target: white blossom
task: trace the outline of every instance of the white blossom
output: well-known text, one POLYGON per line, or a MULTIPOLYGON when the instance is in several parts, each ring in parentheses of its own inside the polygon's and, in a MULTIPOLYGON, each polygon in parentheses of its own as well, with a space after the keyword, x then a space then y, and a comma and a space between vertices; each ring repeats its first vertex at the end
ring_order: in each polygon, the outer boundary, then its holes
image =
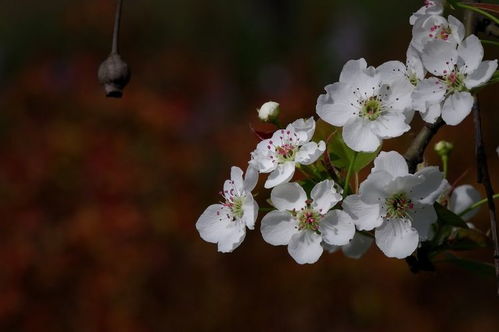
POLYGON ((317 261, 323 252, 323 243, 340 246, 348 244, 355 234, 355 228, 351 217, 346 213, 337 209, 329 211, 342 199, 341 195, 336 191, 334 182, 330 180, 325 180, 314 186, 308 200, 306 193, 298 183, 286 183, 276 186, 271 193, 271 202, 277 210, 269 212, 261 221, 261 232, 265 241, 273 245, 287 245, 289 254, 299 264, 313 263, 317 261))
MULTIPOLYGON (((407 50, 406 55, 406 63, 405 65, 399 61, 388 61, 378 67, 377 70, 382 77, 382 81, 391 83, 396 82, 402 78, 404 78, 412 85, 411 94, 416 87, 425 77, 427 72, 422 62, 420 54, 414 47, 410 45, 407 50)), ((412 120, 414 105, 405 110, 406 120, 408 123, 412 120)))
POLYGON ((237 167, 232 167, 231 172, 231 178, 225 181, 223 189, 222 196, 224 201, 219 204, 210 205, 202 214, 196 223, 196 227, 199 232, 202 239, 211 243, 218 243, 218 252, 231 252, 239 246, 245 238, 246 232, 246 228, 253 230, 258 212, 258 206, 251 193, 257 183, 258 177, 258 173, 251 165, 247 170, 243 180, 243 171, 237 167))
POLYGON ((265 103, 260 107, 262 108, 257 109, 258 115, 258 116, 261 120, 265 122, 269 122, 272 121, 278 117, 280 111, 279 104, 275 102, 271 101, 265 103))
POLYGON ((368 177, 361 185, 358 194, 347 196, 343 202, 343 209, 352 216, 357 229, 369 231, 375 229, 375 241, 378 247, 389 257, 404 258, 410 255, 417 247, 419 242, 431 238, 432 234, 432 224, 438 219, 433 204, 437 197, 429 201, 429 197, 440 188, 443 176, 437 167, 427 167, 414 174, 410 174, 405 160, 398 152, 392 151, 390 152, 381 152, 374 162, 374 167, 368 177))
POLYGON ((443 8, 442 1, 440 0, 424 0, 424 5, 417 11, 411 15, 409 21, 411 25, 414 25, 417 21, 419 18, 435 15, 441 15, 443 12, 443 8))
POLYGON ((327 93, 322 95, 318 99, 316 109, 319 116, 325 121, 335 126, 343 127, 343 139, 350 148, 356 151, 371 152, 376 150, 380 145, 383 139, 397 137, 408 131, 410 128, 407 122, 412 117, 406 114, 410 109, 412 103, 411 94, 413 87, 404 75, 403 70, 404 64, 380 66, 377 70, 373 67, 368 67, 364 59, 348 61, 344 66, 338 82, 324 87, 327 93))
POLYGON ((460 44, 463 40, 465 36, 465 29, 463 23, 453 16, 449 15, 448 20, 441 16, 433 15, 421 17, 413 26, 411 45, 419 52, 423 52, 424 48, 429 41, 437 40, 445 43, 460 44))
POLYGON ((469 90, 484 84, 491 78, 497 67, 497 60, 489 61, 483 61, 483 47, 479 39, 474 35, 470 35, 459 45, 452 43, 447 43, 436 40, 428 42, 422 55, 423 62, 428 72, 436 76, 423 80, 413 92, 414 105, 426 122, 434 123, 440 115, 445 122, 450 125, 456 125, 463 121, 471 111, 474 100, 469 90))
POLYGON ((254 166, 260 173, 271 173, 265 183, 265 188, 272 188, 282 183, 288 182, 293 177, 296 164, 309 165, 315 162, 322 154, 326 148, 324 141, 316 142, 311 141, 316 125, 312 117, 306 120, 300 119, 288 125, 286 129, 277 130, 270 139, 262 140, 251 154, 250 165, 254 166))

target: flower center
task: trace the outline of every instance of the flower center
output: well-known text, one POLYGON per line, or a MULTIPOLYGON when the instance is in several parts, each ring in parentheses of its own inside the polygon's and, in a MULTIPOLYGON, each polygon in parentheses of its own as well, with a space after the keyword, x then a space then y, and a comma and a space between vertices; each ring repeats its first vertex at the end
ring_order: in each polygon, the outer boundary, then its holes
POLYGON ((310 230, 319 233, 319 223, 322 217, 322 215, 317 212, 309 207, 307 207, 297 213, 296 217, 298 221, 298 230, 310 230))
POLYGON ((407 78, 408 78, 410 82, 413 86, 417 86, 417 85, 419 81, 418 77, 417 77, 416 73, 412 72, 413 73, 408 74, 407 78))
POLYGON ((452 71, 451 73, 444 77, 445 82, 447 86, 447 91, 451 93, 456 92, 458 92, 466 90, 466 88, 464 82, 464 75, 456 71, 452 71))
POLYGON ((435 25, 430 28, 430 30, 429 37, 432 38, 444 40, 446 41, 452 33, 452 31, 449 26, 435 25))
POLYGON ((410 199, 408 198, 406 193, 399 193, 393 195, 386 199, 385 203, 387 212, 386 213, 386 217, 391 218, 403 218, 408 216, 408 211, 413 209, 414 205, 410 199))
POLYGON ((383 107, 382 109, 382 104, 378 97, 377 96, 373 96, 364 101, 362 107, 360 111, 360 116, 367 119, 372 121, 377 119, 382 113, 383 107))
POLYGON ((233 217, 233 222, 234 220, 242 218, 242 217, 244 213, 243 207, 245 199, 245 197, 243 196, 234 196, 227 200, 226 201, 223 205, 229 208, 233 217))
POLYGON ((285 161, 294 160, 295 155, 297 150, 296 146, 295 146, 291 144, 285 144, 281 146, 276 146, 275 150, 279 160, 281 161, 285 161))

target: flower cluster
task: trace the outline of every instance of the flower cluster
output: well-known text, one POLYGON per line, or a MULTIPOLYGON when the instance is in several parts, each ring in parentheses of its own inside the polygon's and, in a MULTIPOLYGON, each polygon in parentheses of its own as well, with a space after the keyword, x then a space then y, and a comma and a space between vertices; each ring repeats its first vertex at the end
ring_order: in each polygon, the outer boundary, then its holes
POLYGON ((437 1, 426 1, 424 6, 412 16, 410 21, 413 26, 413 36, 407 51, 406 65, 399 61, 389 61, 377 67, 367 66, 365 59, 351 60, 344 65, 339 78, 339 82, 326 86, 326 93, 318 98, 316 109, 320 118, 333 125, 343 127, 343 137, 347 146, 356 151, 372 152, 376 150, 384 139, 397 137, 408 131, 413 117, 413 111, 418 111, 425 122, 434 123, 440 116, 448 125, 457 125, 470 113, 474 100, 470 91, 486 83, 497 69, 497 60, 489 61, 482 61, 484 51, 480 41, 474 34, 465 38, 463 24, 451 15, 447 20, 442 15, 442 4, 437 1))
MULTIPOLYGON (((466 221, 476 213, 475 205, 481 196, 469 185, 455 187, 449 184, 438 167, 421 165, 416 173, 410 173, 406 160, 396 151, 378 152, 384 139, 399 137, 411 129, 410 125, 416 110, 425 122, 433 123, 441 118, 446 124, 457 125, 470 113, 474 100, 472 90, 487 83, 497 69, 497 60, 483 61, 483 48, 480 41, 475 35, 465 36, 463 24, 454 16, 442 17, 443 7, 441 1, 428 1, 409 18, 413 34, 406 56, 406 62, 389 61, 377 67, 369 66, 364 59, 350 60, 343 67, 338 81, 325 87, 326 93, 318 97, 316 108, 317 115, 327 124, 343 128, 337 136, 332 128, 331 134, 323 137, 316 133, 317 122, 313 118, 299 119, 284 127, 278 125, 279 103, 267 102, 258 111, 259 118, 278 127, 267 139, 262 139, 251 154, 246 174, 238 167, 232 167, 231 178, 224 183, 221 203, 209 206, 198 219, 196 226, 202 238, 208 242, 217 243, 220 252, 231 252, 241 244, 245 237, 247 228, 253 230, 259 210, 270 211, 261 219, 260 230, 265 242, 275 246, 286 245, 289 254, 298 264, 315 263, 325 251, 332 252, 341 249, 347 257, 360 258, 374 242, 386 256, 400 259, 408 257, 428 241, 441 241, 442 231, 448 229, 449 225, 437 227, 440 209, 447 210, 456 226, 456 220, 466 221), (252 195, 260 174, 268 174, 263 187, 270 189, 269 208, 259 209, 252 195), (359 184, 351 185, 351 176, 371 162, 373 166, 368 176, 359 184), (294 180, 297 168, 303 176, 294 180), (342 147, 342 152, 334 151, 338 146, 342 147)), ((452 144, 443 142, 435 148, 444 161, 444 173, 452 144)))

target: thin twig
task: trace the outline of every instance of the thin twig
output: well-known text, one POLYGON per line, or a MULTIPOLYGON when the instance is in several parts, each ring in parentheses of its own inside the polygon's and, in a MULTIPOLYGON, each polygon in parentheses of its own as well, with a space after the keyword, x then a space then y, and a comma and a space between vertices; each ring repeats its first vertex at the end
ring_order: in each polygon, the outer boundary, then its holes
POLYGON ((475 101, 473 107, 473 116, 475 128, 475 150, 477 166, 477 177, 479 183, 483 184, 486 193, 489 212, 490 226, 491 234, 494 245, 494 262, 496 274, 497 290, 497 294, 499 297, 499 236, 497 226, 496 212, 494 200, 494 191, 490 179, 489 174, 486 154, 483 139, 481 124, 481 118, 478 97, 475 96, 475 101))
POLYGON ((119 53, 119 46, 118 46, 120 27, 121 16, 122 6, 122 0, 118 0, 118 3, 116 9, 114 26, 112 44, 112 49, 110 53, 115 54, 119 53))

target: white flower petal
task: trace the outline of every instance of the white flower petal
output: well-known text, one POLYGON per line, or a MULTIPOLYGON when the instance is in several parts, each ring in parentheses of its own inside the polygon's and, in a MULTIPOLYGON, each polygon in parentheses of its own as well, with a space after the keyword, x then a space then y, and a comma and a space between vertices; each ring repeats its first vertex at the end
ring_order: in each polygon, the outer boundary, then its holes
POLYGON ((324 100, 326 95, 321 95, 318 100, 316 108, 317 113, 320 118, 326 122, 335 126, 344 126, 347 121, 351 118, 355 116, 357 109, 351 105, 346 103, 326 102, 324 100))
POLYGON ((258 143, 256 148, 251 154, 251 159, 249 162, 249 164, 257 169, 261 173, 269 173, 274 170, 277 166, 277 162, 270 157, 274 154, 269 148, 271 139, 266 139, 258 143))
POLYGON ((350 84, 351 87, 354 88, 357 96, 357 100, 361 95, 364 98, 372 96, 374 90, 375 92, 379 87, 380 80, 378 75, 376 74, 376 70, 372 67, 366 68, 366 63, 364 59, 360 59, 358 60, 351 60, 346 63, 340 75, 339 81, 341 82, 350 84))
POLYGON ((439 171, 438 167, 432 166, 430 167, 426 167, 419 171, 415 173, 415 176, 421 178, 422 180, 420 183, 411 188, 410 192, 408 193, 411 198, 416 201, 423 201, 429 204, 432 204, 436 201, 428 201, 428 197, 431 196, 436 199, 439 197, 434 194, 441 188, 442 182, 444 180, 443 173, 439 171))
POLYGON ((411 255, 418 246, 419 238, 417 230, 411 226, 410 220, 398 219, 390 219, 389 221, 385 221, 382 226, 378 227, 375 231, 375 240, 377 245, 386 256, 401 259, 411 255))
POLYGON ((458 19, 451 15, 450 16, 449 14, 448 19, 449 26, 451 30, 451 34, 455 42, 459 44, 463 41, 465 34, 465 28, 462 22, 458 20, 458 19))
POLYGON ((435 77, 433 77, 420 81, 412 93, 413 105, 415 109, 421 112, 425 112, 429 105, 440 103, 444 98, 446 92, 446 88, 441 80, 435 77))
POLYGON ((325 145, 324 141, 320 141, 319 143, 309 142, 301 146, 296 154, 295 161, 300 164, 305 165, 309 165, 313 163, 323 154, 326 149, 326 145, 325 145))
POLYGON ((246 227, 244 223, 235 221, 237 222, 231 222, 228 226, 228 231, 219 239, 218 244, 218 251, 224 253, 231 252, 239 246, 243 241, 245 237, 246 233, 246 227))
POLYGON ((432 124, 436 122, 437 120, 441 115, 441 110, 442 106, 441 102, 439 102, 428 106, 426 112, 420 112, 422 119, 426 122, 432 124))
POLYGON ((385 187, 386 192, 390 195, 397 194, 403 192, 407 193, 410 196, 413 189, 417 187, 424 181, 424 178, 411 174, 407 174, 409 175, 400 176, 393 178, 393 180, 386 184, 385 187))
POLYGON ((264 187, 268 189, 276 186, 280 184, 288 182, 293 177, 295 170, 295 162, 286 162, 283 164, 279 164, 275 170, 269 175, 265 183, 264 187))
POLYGON ((200 234, 201 237, 204 241, 212 243, 216 243, 224 236, 230 231, 228 226, 232 223, 232 219, 229 209, 220 204, 213 204, 208 207, 201 215, 198 219, 196 223, 196 228, 200 234))
POLYGON ((456 44, 439 40, 432 40, 427 42, 423 50, 422 56, 422 60, 425 67, 431 74, 438 76, 443 76, 451 72, 454 68, 454 66, 457 62, 458 52, 457 54, 456 44))
POLYGON ((425 1, 425 5, 423 6, 417 11, 411 15, 409 21, 411 25, 415 25, 416 21, 423 17, 430 15, 433 16, 437 15, 441 15, 443 12, 443 7, 441 3, 441 0, 431 0, 429 1, 425 1))
POLYGON ((447 195, 451 189, 450 185, 446 179, 443 179, 441 182, 439 187, 425 198, 421 200, 419 200, 420 203, 425 204, 433 205, 436 201, 441 201, 439 200, 443 199, 442 195, 447 195))
POLYGON ((482 61, 484 52, 483 47, 478 37, 472 34, 465 39, 457 48, 458 54, 458 65, 461 73, 467 74, 471 73, 476 70, 482 61))
POLYGON ((377 72, 379 76, 381 81, 385 84, 389 84, 395 81, 405 78, 406 73, 407 71, 406 67, 402 62, 398 61, 389 61, 382 64, 376 68, 376 72, 377 72))
POLYGON ((450 95, 445 101, 442 110, 442 119, 449 125, 457 125, 463 121, 471 112, 474 101, 473 96, 468 92, 457 92, 450 95))
POLYGON ((249 165, 246 171, 244 178, 244 190, 248 192, 251 192, 255 187, 258 181, 258 170, 254 167, 251 165, 249 165))
POLYGON ((349 83, 356 82, 360 74, 364 73, 367 67, 367 64, 364 58, 360 58, 362 59, 354 60, 350 60, 346 62, 341 72, 339 80, 341 82, 349 83))
POLYGON ((243 177, 243 171, 238 167, 233 166, 231 169, 231 179, 233 182, 234 186, 237 191, 241 192, 244 190, 243 177))
POLYGON ((258 204, 253 198, 251 194, 247 194, 247 195, 244 200, 243 207, 242 205, 243 213, 241 219, 246 225, 250 230, 253 230, 257 218, 258 212, 258 204))
POLYGON ((414 89, 414 87, 406 77, 402 77, 402 78, 395 80, 389 85, 385 85, 381 88, 380 92, 383 103, 386 109, 390 112, 399 111, 403 111, 407 108, 411 106, 412 102, 411 95, 414 89))
POLYGON ((365 181, 361 183, 359 190, 362 201, 368 204, 379 204, 384 201, 389 194, 386 187, 389 183, 393 181, 393 176, 385 171, 376 171, 378 172, 371 173, 365 181))
POLYGON ((408 74, 413 74, 420 80, 424 79, 426 72, 423 65, 420 55, 416 49, 412 46, 410 45, 407 50, 406 55, 407 59, 406 61, 408 74))
POLYGON ((343 138, 347 146, 349 146, 352 150, 356 151, 365 152, 372 152, 376 150, 381 143, 381 139, 371 131, 369 120, 365 120, 361 118, 353 118, 348 121, 345 125, 343 129, 343 138))
POLYGON ((467 76, 464 81, 465 84, 468 89, 471 89, 486 83, 488 82, 496 70, 498 65, 497 60, 490 61, 485 61, 481 62, 477 69, 467 76))
POLYGON ((307 119, 306 120, 302 118, 294 121, 294 122, 289 125, 293 128, 296 133, 299 134, 303 133, 305 137, 304 143, 305 142, 307 142, 311 140, 314 134, 316 126, 316 123, 313 117, 311 117, 307 119))
POLYGON ((290 213, 286 211, 272 211, 263 217, 261 224, 261 233, 264 240, 268 243, 275 246, 280 245, 287 245, 294 234, 298 232, 296 219, 292 217, 290 213))
POLYGON ((289 211, 296 210, 298 211, 306 206, 307 195, 301 186, 295 182, 290 183, 284 183, 277 186, 271 191, 271 201, 274 206, 279 210, 283 211, 287 210, 289 211))
POLYGON ((413 204, 413 209, 409 210, 410 215, 412 220, 412 225, 418 232, 420 240, 424 241, 432 238, 433 234, 433 229, 432 225, 437 221, 437 215, 433 205, 422 204, 417 202, 413 204))
POLYGON ((374 161, 374 166, 371 172, 384 171, 395 177, 399 176, 403 176, 409 174, 408 169, 407 163, 402 155, 395 151, 388 151, 390 152, 381 151, 374 161))
POLYGON ((373 243, 373 238, 362 234, 363 233, 356 232, 352 240, 347 244, 342 247, 342 252, 343 250, 344 255, 350 258, 358 259, 364 255, 373 243))
MULTIPOLYGON (((449 200, 448 205, 448 209, 457 214, 462 212, 476 202, 480 201, 481 197, 479 192, 471 185, 462 185, 455 188, 452 193, 449 200)), ((479 212, 479 207, 462 216, 463 220, 467 221, 473 217, 479 212)))
POLYGON ((322 255, 323 249, 321 245, 322 237, 318 234, 314 232, 305 230, 297 233, 292 236, 288 245, 288 251, 291 256, 297 263, 302 264, 308 264, 315 263, 320 257, 322 255))
POLYGON ((353 219, 354 224, 358 230, 371 230, 379 226, 384 222, 380 215, 380 204, 368 204, 362 201, 360 195, 350 195, 345 198, 342 204, 343 210, 349 214, 353 219))
POLYGON ((447 21, 444 17, 437 15, 427 15, 420 18, 414 25, 412 31, 412 36, 411 45, 419 52, 423 51, 424 47, 428 41, 434 40, 434 31, 432 31, 434 26, 439 26, 444 27, 448 25, 447 21))
POLYGON ((322 214, 325 214, 340 201, 341 201, 342 197, 336 190, 334 186, 335 184, 333 180, 324 180, 315 185, 312 190, 310 196, 313 201, 312 206, 314 209, 322 214))
POLYGON ((336 245, 343 245, 348 244, 353 237, 355 233, 355 227, 352 219, 349 214, 343 211, 339 210, 332 210, 324 216, 321 220, 319 224, 319 229, 322 235, 324 241, 329 244, 336 245))

